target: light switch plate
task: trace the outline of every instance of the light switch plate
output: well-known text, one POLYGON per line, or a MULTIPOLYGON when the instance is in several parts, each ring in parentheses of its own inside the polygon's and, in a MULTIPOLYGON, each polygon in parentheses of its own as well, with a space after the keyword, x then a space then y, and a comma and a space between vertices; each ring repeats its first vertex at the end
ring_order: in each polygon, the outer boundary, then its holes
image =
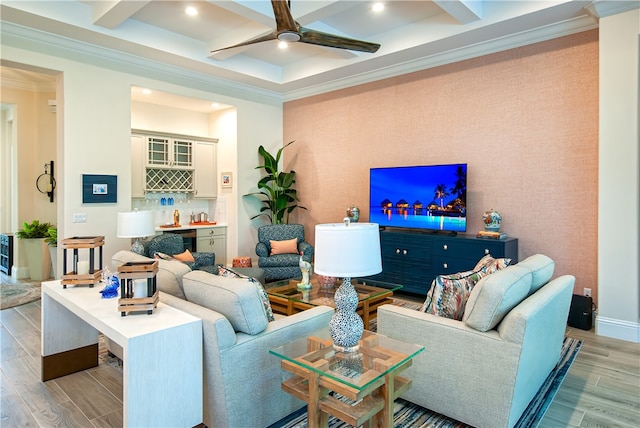
POLYGON ((73 216, 73 223, 86 223, 87 221, 87 214, 85 213, 74 213, 73 216))

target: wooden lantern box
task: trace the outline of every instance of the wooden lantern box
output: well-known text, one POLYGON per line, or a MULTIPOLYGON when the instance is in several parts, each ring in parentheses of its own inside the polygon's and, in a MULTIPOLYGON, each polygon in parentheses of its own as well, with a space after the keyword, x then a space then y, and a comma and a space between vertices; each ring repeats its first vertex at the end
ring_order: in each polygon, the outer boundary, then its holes
POLYGON ((118 267, 118 275, 120 282, 120 296, 118 309, 124 317, 127 313, 137 311, 146 311, 149 315, 153 313, 153 309, 158 306, 159 294, 157 288, 157 283, 158 261, 149 262, 145 261, 139 262, 128 262, 118 267), (144 297, 134 297, 134 284, 137 280, 146 280, 146 292, 144 297))
POLYGON ((88 284, 91 288, 96 283, 100 281, 102 275, 104 236, 96 236, 94 237, 78 237, 66 238, 61 241, 61 246, 63 249, 63 273, 61 281, 64 289, 68 285, 79 285, 88 284), (81 249, 89 249, 89 268, 87 273, 78 274, 78 251, 81 249), (67 272, 67 250, 73 249, 73 271, 67 272), (99 268, 95 270, 95 256, 94 252, 95 248, 99 248, 99 268))

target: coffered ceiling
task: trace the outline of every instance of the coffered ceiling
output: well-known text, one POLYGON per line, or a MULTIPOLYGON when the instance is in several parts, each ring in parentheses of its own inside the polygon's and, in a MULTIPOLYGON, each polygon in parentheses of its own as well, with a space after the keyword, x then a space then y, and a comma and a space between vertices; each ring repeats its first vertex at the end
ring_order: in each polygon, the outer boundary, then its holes
POLYGON ((73 58, 85 56, 106 65, 154 68, 219 85, 257 91, 287 100, 400 74, 585 30, 596 27, 603 10, 637 7, 637 2, 611 1, 514 0, 510 1, 476 0, 383 0, 384 10, 376 13, 372 9, 373 1, 357 0, 291 0, 290 7, 294 18, 301 26, 341 36, 378 43, 382 46, 376 53, 365 53, 295 42, 280 50, 276 40, 210 53, 218 49, 272 33, 276 27, 271 1, 253 0, 197 1, 137 1, 121 0, 97 1, 3 1, 0 7, 3 43, 16 46, 35 45, 55 55, 73 58), (186 6, 193 6, 199 12, 194 17, 185 13, 186 6))

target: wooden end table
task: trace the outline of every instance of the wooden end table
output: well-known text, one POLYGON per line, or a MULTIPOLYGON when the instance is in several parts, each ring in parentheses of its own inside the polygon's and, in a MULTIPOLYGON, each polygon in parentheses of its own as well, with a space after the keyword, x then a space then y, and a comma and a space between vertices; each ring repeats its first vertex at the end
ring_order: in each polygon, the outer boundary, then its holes
MULTIPOLYGON (((317 275, 313 274, 310 280, 312 288, 308 290, 298 289, 299 279, 291 279, 267 284, 266 290, 273 312, 289 316, 320 305, 325 305, 335 308, 334 295, 339 286, 339 282, 332 287, 321 287, 318 281, 317 275)), ((365 328, 369 328, 369 322, 377 317, 377 308, 385 304, 393 304, 393 292, 401 289, 402 285, 396 285, 391 288, 384 288, 367 285, 352 278, 355 290, 358 294, 359 301, 356 311, 363 320, 365 328)))
POLYGON ((282 383, 282 390, 307 403, 309 428, 327 427, 329 414, 353 426, 359 426, 367 422, 373 422, 373 426, 393 427, 394 401, 402 393, 410 388, 411 380, 399 375, 402 371, 411 366, 412 358, 424 350, 423 346, 407 343, 365 330, 360 342, 360 350, 350 353, 339 352, 334 350, 328 329, 324 329, 309 337, 300 339, 269 351, 282 360, 282 368, 295 375, 282 383))

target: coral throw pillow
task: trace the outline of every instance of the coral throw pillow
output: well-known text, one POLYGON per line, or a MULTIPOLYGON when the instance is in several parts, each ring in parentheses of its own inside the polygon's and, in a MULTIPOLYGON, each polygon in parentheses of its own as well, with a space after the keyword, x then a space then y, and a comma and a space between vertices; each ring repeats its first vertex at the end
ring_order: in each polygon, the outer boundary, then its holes
POLYGON ((292 238, 294 239, 288 240, 278 241, 270 240, 271 251, 271 255, 283 254, 287 254, 291 253, 296 254, 298 253, 297 242, 297 238, 292 238))
POLYGON ((173 257, 178 260, 184 262, 195 262, 195 260, 193 256, 190 251, 187 248, 183 253, 177 254, 176 253, 173 257))

